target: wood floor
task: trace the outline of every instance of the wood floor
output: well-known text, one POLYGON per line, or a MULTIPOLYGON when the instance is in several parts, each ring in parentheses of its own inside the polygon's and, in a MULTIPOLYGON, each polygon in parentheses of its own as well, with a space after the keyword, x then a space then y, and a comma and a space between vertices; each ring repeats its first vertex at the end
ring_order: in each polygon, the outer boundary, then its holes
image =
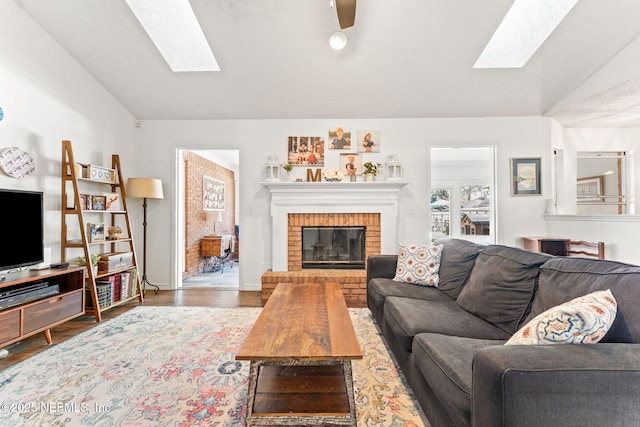
MULTIPOLYGON (((148 306, 201 306, 224 307, 261 307, 261 291, 252 292, 244 291, 225 291, 201 289, 186 289, 188 290, 160 291, 156 294, 148 289, 143 305, 148 306)), ((0 371, 51 347, 47 344, 43 333, 40 333, 4 348, 9 351, 9 355, 0 360, 0 371)), ((82 316, 51 329, 53 346, 73 336, 96 325, 94 316, 82 316)), ((103 322, 138 306, 138 300, 106 311, 102 313, 103 322)))

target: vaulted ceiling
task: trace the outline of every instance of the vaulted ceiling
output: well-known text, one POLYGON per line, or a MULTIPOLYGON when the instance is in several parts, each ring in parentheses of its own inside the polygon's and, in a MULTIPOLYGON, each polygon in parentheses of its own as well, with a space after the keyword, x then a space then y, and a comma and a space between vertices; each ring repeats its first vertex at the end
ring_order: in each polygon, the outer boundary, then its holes
POLYGON ((30 16, 139 119, 239 119, 473 117, 554 115, 566 126, 640 126, 640 64, 620 73, 608 72, 604 82, 590 83, 603 67, 632 43, 640 44, 640 2, 636 0, 581 0, 522 69, 472 69, 474 63, 511 5, 513 0, 362 0, 358 2, 355 26, 346 30, 348 44, 341 52, 330 49, 327 37, 339 28, 335 10, 329 7, 329 0, 189 0, 220 65, 220 72, 173 73, 123 0, 14 0, 30 16))

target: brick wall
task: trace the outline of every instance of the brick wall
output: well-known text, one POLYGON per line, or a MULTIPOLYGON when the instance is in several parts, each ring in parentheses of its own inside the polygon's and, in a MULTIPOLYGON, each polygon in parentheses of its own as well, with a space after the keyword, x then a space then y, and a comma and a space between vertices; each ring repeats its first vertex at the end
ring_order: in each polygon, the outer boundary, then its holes
POLYGON ((214 223, 206 220, 205 212, 203 208, 203 175, 220 180, 225 183, 225 207, 222 223, 215 223, 215 234, 234 234, 235 218, 235 179, 234 172, 191 152, 184 151, 185 173, 185 270, 183 274, 183 280, 202 271, 202 258, 200 254, 200 241, 203 236, 214 234, 214 223))

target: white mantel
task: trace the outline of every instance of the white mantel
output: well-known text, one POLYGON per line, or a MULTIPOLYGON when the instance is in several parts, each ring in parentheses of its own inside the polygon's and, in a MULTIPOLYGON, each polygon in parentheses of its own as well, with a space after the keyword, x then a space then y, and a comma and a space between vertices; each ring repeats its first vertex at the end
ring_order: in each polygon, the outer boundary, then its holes
POLYGON ((287 271, 288 255, 288 214, 293 213, 379 213, 381 224, 381 253, 397 253, 397 223, 399 194, 402 187, 409 183, 404 181, 352 182, 262 182, 261 184, 269 189, 271 198, 272 236, 272 271, 287 271))

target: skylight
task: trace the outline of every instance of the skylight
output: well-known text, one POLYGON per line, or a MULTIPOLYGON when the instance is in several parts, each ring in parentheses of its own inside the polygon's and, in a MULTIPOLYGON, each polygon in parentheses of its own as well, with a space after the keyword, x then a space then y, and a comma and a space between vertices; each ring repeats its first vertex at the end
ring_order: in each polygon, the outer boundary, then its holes
POLYGON ((220 71, 220 68, 206 39, 188 0, 125 0, 173 72, 208 71, 220 71))
POLYGON ((560 23, 579 0, 515 0, 515 1, 475 64, 473 68, 518 68, 523 67, 542 44, 560 23))

